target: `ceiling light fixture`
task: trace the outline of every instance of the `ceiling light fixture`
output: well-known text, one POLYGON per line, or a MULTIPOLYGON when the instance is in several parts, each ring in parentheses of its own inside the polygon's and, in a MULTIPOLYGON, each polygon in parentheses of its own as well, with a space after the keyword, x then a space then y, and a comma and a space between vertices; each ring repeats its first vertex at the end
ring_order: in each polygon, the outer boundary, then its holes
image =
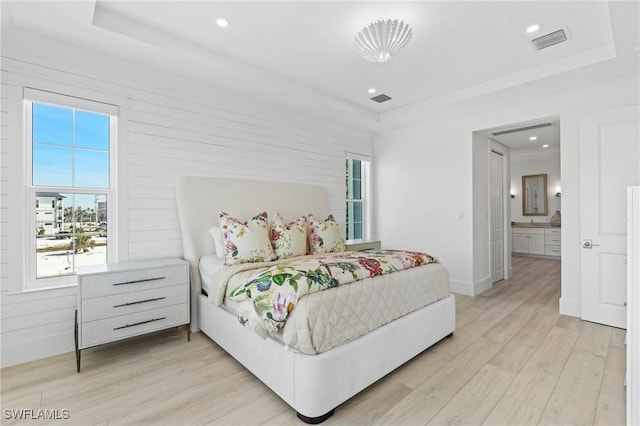
POLYGON ((544 144, 543 143, 542 148, 547 148, 550 146, 548 144, 544 144))
POLYGON ((220 18, 216 20, 216 23, 219 27, 224 28, 228 27, 229 25, 229 21, 223 18, 220 18))
POLYGON ((370 24, 362 29, 356 36, 354 40, 354 44, 360 55, 365 59, 372 62, 386 62, 396 57, 405 47, 411 38, 413 33, 411 28, 403 21, 387 19, 389 20, 381 20, 370 24))
POLYGON ((531 141, 533 141, 537 140, 537 136, 533 136, 529 137, 530 142, 531 141))
POLYGON ((537 32, 541 27, 539 24, 535 24, 526 28, 526 32, 530 34, 533 33, 537 32))
POLYGON ((369 88, 368 91, 369 94, 372 94, 376 92, 376 89, 374 88, 369 88))

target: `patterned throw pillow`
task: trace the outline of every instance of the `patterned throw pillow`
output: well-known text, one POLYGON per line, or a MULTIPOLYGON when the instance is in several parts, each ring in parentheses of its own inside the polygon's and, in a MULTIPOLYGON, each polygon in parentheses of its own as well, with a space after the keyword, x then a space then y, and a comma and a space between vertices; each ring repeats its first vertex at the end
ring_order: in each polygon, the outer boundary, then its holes
POLYGON ((332 215, 329 215, 325 221, 317 221, 311 213, 308 216, 309 231, 308 235, 310 248, 313 254, 318 254, 345 251, 345 245, 341 230, 332 215))
POLYGON ((268 217, 266 212, 263 212, 246 222, 242 222, 237 219, 230 216, 224 212, 220 212, 220 226, 222 230, 223 241, 225 248, 225 265, 231 265, 239 263, 270 261, 276 258, 273 251, 269 237, 268 217))
POLYGON ((281 259, 296 256, 306 255, 307 249, 306 218, 303 216, 291 222, 287 223, 279 212, 276 212, 271 227, 271 241, 276 255, 281 259))

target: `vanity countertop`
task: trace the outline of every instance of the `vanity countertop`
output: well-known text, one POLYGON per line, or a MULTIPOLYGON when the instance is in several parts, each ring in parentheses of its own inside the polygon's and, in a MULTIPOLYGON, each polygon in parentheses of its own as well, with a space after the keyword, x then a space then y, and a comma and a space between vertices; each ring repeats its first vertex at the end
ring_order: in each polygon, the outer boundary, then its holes
POLYGON ((553 226, 549 223, 541 222, 536 222, 532 223, 528 222, 512 222, 511 225, 512 227, 523 228, 560 228, 558 227, 553 226))

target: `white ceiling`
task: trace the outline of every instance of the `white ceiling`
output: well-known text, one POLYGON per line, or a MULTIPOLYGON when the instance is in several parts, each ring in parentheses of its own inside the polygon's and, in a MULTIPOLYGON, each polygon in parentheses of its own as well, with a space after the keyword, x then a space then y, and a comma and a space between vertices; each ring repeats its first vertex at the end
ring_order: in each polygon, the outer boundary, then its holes
POLYGON ((480 131, 481 134, 489 139, 492 139, 508 147, 513 151, 524 154, 549 152, 554 151, 558 152, 560 149, 560 122, 559 117, 548 117, 519 123, 515 123, 495 128, 480 131), (546 126, 533 129, 527 128, 545 125, 546 126), (510 133, 500 134, 505 131, 510 133))
POLYGON ((425 101, 458 100, 525 83, 612 59, 619 55, 636 55, 632 51, 638 44, 638 2, 574 1, 514 1, 322 2, 168 1, 98 1, 65 2, 45 1, 3 1, 2 24, 124 59, 157 67, 198 80, 207 81, 257 97, 285 103, 314 98, 333 108, 377 114, 425 101), (381 65, 360 59, 353 46, 353 39, 358 31, 370 22, 386 18, 403 19, 413 27, 414 37, 397 59, 381 65), (562 28, 568 29, 568 42, 539 51, 532 50, 525 28, 533 22, 543 25, 537 36, 562 28), (370 100, 369 86, 394 98, 379 105, 370 100), (229 28, 220 28, 214 23, 220 16, 230 21, 229 28), (612 28, 623 28, 624 44, 617 41, 612 28), (613 7, 624 10, 620 13, 610 13, 613 7))

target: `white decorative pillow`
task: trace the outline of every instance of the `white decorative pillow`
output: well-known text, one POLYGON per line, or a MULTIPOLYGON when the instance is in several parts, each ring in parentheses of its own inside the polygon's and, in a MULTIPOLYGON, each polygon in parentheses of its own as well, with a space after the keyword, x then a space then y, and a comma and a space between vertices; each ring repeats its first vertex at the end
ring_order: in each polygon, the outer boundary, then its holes
POLYGON ((276 259, 273 251, 269 237, 269 230, 267 213, 263 212, 246 222, 242 222, 237 219, 230 216, 224 212, 220 212, 220 226, 222 230, 222 237, 225 247, 225 265, 231 265, 239 263, 271 261, 276 259))
POLYGON ((296 256, 301 256, 306 254, 307 250, 306 218, 303 216, 287 224, 279 212, 276 212, 271 227, 271 242, 276 255, 281 259, 296 256))
POLYGON ((316 254, 336 252, 340 252, 345 250, 345 245, 341 230, 332 215, 329 215, 325 221, 317 221, 311 213, 308 217, 309 230, 308 235, 310 248, 312 253, 316 254))
POLYGON ((221 228, 216 226, 212 227, 208 231, 211 236, 213 240, 214 244, 215 255, 220 259, 223 259, 225 255, 224 245, 223 245, 221 228))

